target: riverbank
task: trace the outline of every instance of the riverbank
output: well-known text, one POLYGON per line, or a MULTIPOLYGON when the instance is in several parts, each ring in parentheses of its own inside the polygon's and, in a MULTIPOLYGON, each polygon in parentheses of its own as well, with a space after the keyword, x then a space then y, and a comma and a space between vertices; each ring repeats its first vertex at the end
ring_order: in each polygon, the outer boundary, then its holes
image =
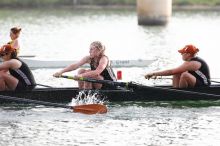
POLYGON ((220 11, 220 6, 215 6, 201 5, 187 5, 189 6, 185 5, 184 6, 182 5, 183 6, 179 5, 173 5, 172 7, 173 11, 220 11))
MULTIPOLYGON (((82 9, 112 9, 120 10, 123 9, 130 10, 134 10, 136 9, 136 5, 109 5, 105 6, 95 5, 78 5, 76 6, 62 6, 59 8, 65 8, 82 9)), ((172 7, 173 11, 220 11, 220 5, 218 6, 219 5, 214 6, 204 5, 173 5, 172 7)))
MULTIPOLYGON (((118 9, 124 8, 128 9, 137 7, 136 6, 136 0, 107 0, 109 1, 103 0, 30 0, 15 0, 1 0, 0 3, 0 8, 51 8, 61 8, 65 7, 82 8, 100 9, 101 8, 114 8, 118 9)), ((220 1, 218 0, 211 0, 213 1, 207 0, 172 0, 174 10, 179 10, 177 9, 186 10, 219 10, 220 5, 220 1)))
MULTIPOLYGON (((51 6, 47 6, 29 7, 23 7, 21 8, 30 9, 46 9, 70 9, 68 10, 75 9, 73 10, 82 9, 99 10, 132 10, 136 10, 136 5, 58 5, 53 6, 49 5, 51 6)), ((205 5, 173 5, 172 7, 173 11, 220 11, 220 5, 213 6, 205 5)), ((12 7, 8 6, 1 6, 0 4, 0 8, 3 9, 9 9, 12 7)), ((19 9, 22 7, 17 6, 15 7, 12 8, 14 9, 19 9)))

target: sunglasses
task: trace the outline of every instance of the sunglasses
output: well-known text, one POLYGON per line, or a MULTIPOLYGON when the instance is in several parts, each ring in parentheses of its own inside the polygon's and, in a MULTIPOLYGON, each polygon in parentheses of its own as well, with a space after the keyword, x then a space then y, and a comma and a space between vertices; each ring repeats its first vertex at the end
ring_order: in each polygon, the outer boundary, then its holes
POLYGON ((2 57, 8 55, 8 53, 2 53, 1 55, 0 53, 0 57, 2 57))

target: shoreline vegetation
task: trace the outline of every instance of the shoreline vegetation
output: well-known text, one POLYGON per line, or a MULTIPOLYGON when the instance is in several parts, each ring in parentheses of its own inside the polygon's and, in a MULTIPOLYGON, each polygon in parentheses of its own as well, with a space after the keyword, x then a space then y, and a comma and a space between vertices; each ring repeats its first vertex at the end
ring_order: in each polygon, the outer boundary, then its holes
MULTIPOLYGON (((29 8, 33 9, 34 8, 67 8, 86 9, 101 9, 105 8, 114 9, 136 9, 136 0, 1 0, 0 3, 0 8, 29 8)), ((220 10, 220 0, 173 0, 172 3, 173 10, 220 10)))

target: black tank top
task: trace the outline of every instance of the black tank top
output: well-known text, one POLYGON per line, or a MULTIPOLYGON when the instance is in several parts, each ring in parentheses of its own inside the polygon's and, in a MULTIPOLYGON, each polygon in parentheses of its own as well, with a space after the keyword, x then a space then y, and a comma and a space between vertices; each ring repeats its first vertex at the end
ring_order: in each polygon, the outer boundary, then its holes
POLYGON ((196 79, 200 80, 204 85, 208 85, 212 84, 210 82, 210 74, 209 67, 206 62, 202 59, 198 57, 195 57, 190 60, 191 61, 197 61, 201 63, 201 67, 196 71, 189 71, 189 73, 191 73, 194 77, 195 75, 196 79))
MULTIPOLYGON (((109 60, 108 59, 108 63, 106 67, 101 74, 103 76, 104 80, 108 80, 115 81, 117 80, 113 70, 110 64, 109 60)), ((92 60, 91 58, 90 66, 92 71, 93 70, 94 70, 98 67, 99 63, 100 62, 96 63, 93 58, 92 60)), ((106 56, 105 56, 105 57, 109 58, 106 56)))
POLYGON ((27 64, 22 61, 18 58, 14 58, 18 60, 22 63, 22 64, 20 68, 16 69, 9 69, 9 73, 14 77, 20 81, 18 82, 21 82, 23 86, 27 87, 31 86, 30 87, 36 86, 36 83, 33 75, 31 71, 27 65, 27 64))

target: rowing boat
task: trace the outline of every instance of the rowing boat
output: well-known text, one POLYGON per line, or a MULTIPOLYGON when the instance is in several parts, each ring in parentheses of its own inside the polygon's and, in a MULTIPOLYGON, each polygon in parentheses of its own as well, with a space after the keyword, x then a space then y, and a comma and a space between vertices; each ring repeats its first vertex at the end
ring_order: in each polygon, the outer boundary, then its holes
MULTIPOLYGON (((31 69, 48 68, 63 68, 69 65, 77 62, 78 61, 72 60, 61 60, 57 61, 53 60, 44 60, 32 59, 35 57, 30 55, 31 56, 21 56, 21 58, 31 69)), ((146 67, 154 62, 156 60, 145 60, 140 59, 136 60, 111 60, 111 64, 112 66, 117 68, 120 67, 146 67)), ((85 67, 89 67, 89 65, 87 64, 83 66, 85 67)))
MULTIPOLYGON (((31 69, 46 68, 63 68, 69 65, 78 62, 73 60, 74 61, 68 60, 70 61, 63 61, 47 60, 41 60, 25 58, 22 58, 23 61, 26 62, 31 69)), ((111 65, 114 67, 145 67, 149 65, 155 61, 156 60, 143 60, 140 59, 136 60, 113 60, 111 61, 111 65)), ((88 64, 87 66, 85 65, 84 67, 88 67, 88 64)))
MULTIPOLYGON (((111 102, 128 101, 181 101, 192 100, 196 101, 201 100, 220 100, 220 85, 213 85, 209 87, 202 87, 186 89, 175 89, 170 87, 172 86, 146 86, 138 85, 138 88, 130 89, 121 88, 110 90, 86 90, 82 91, 77 88, 37 88, 32 90, 24 91, 4 91, 0 92, 0 95, 10 96, 29 99, 36 100, 51 102, 65 103, 69 102, 81 92, 89 93, 98 93, 100 99, 104 99, 111 102)), ((0 99, 0 103, 6 103, 9 101, 2 99, 0 99)))

